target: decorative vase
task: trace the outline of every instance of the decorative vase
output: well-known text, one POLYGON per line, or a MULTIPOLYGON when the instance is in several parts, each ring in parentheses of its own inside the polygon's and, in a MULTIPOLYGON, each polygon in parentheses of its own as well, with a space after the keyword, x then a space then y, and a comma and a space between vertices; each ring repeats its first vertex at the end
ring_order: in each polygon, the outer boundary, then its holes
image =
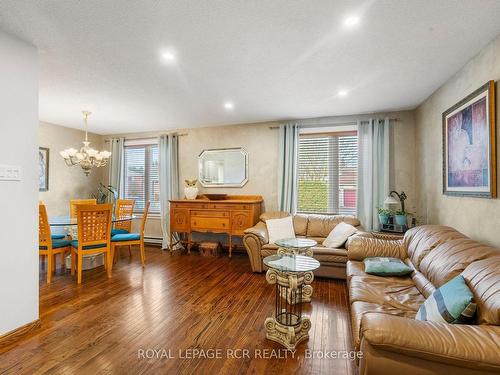
POLYGON ((184 190, 185 198, 189 200, 195 200, 197 197, 199 191, 198 187, 194 186, 188 186, 184 188, 184 190))
POLYGON ((385 214, 380 214, 378 215, 380 223, 384 225, 387 224, 388 224, 389 219, 389 215, 385 214))
POLYGON ((407 224, 407 215, 395 215, 395 221, 397 225, 401 225, 402 226, 407 224))

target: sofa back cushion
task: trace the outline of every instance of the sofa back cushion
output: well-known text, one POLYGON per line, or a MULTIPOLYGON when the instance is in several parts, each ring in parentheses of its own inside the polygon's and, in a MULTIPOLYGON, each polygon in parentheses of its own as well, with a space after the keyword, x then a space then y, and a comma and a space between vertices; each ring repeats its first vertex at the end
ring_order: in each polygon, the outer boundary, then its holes
POLYGON ((500 250, 479 243, 471 239, 465 237, 456 239, 450 240, 437 246, 421 261, 419 269, 422 274, 437 288, 438 288, 464 271, 464 269, 472 263, 481 260, 492 257, 496 255, 500 255, 500 250))
POLYGON ((407 250, 409 258, 416 269, 419 270, 420 264, 425 257, 439 245, 448 241, 458 238, 466 238, 465 236, 451 227, 435 225, 423 225, 411 229, 407 231, 404 237, 404 244, 407 250))
POLYGON ((353 216, 347 215, 321 215, 309 214, 308 217, 307 231, 306 233, 307 237, 321 237, 326 238, 336 225, 340 223, 340 222, 344 222, 355 227, 361 226, 359 220, 353 216))
POLYGON ((500 256, 496 256, 472 263, 466 267, 462 274, 466 281, 474 296, 474 300, 477 305, 476 319, 478 324, 500 325, 500 256))

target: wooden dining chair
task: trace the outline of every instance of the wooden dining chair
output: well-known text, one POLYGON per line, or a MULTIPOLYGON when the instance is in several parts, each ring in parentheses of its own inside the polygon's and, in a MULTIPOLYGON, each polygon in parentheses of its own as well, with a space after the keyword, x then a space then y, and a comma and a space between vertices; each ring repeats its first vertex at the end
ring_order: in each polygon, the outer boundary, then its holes
MULTIPOLYGON (((67 235, 66 233, 62 233, 61 231, 58 233, 52 233, 52 230, 51 232, 51 236, 52 240, 66 239, 67 235)), ((41 200, 39 200, 39 205, 45 205, 45 203, 41 200)))
MULTIPOLYGON (((118 199, 116 202, 115 219, 121 219, 133 216, 135 200, 131 199, 118 199)), ((132 220, 127 220, 125 221, 116 221, 112 230, 111 235, 119 234, 123 234, 130 233, 132 228, 132 220)))
POLYGON ((77 270, 77 283, 81 285, 82 275, 82 271, 83 255, 104 253, 104 268, 107 270, 108 278, 111 277, 111 268, 110 263, 112 263, 111 252, 111 244, 112 204, 88 204, 90 205, 77 204, 77 213, 78 239, 70 242, 72 254, 72 265, 71 272, 73 276, 75 272, 75 267, 77 270))
POLYGON ((84 205, 97 204, 97 200, 95 199, 74 199, 70 200, 70 217, 72 218, 76 218, 77 216, 77 209, 78 205, 84 205))
POLYGON ((65 255, 67 251, 70 252, 70 242, 66 240, 52 240, 51 231, 48 219, 46 208, 44 204, 39 204, 39 255, 43 258, 47 257, 47 283, 51 283, 52 276, 56 268, 56 255, 60 253, 61 267, 65 268, 65 255))
POLYGON ((143 215, 140 229, 140 233, 134 233, 118 234, 114 235, 111 239, 111 256, 113 260, 110 265, 112 267, 114 260, 116 248, 120 246, 129 246, 129 250, 132 245, 138 245, 140 251, 141 261, 143 268, 145 265, 144 234, 145 224, 146 223, 150 205, 150 201, 147 201, 145 205, 144 211, 143 215))

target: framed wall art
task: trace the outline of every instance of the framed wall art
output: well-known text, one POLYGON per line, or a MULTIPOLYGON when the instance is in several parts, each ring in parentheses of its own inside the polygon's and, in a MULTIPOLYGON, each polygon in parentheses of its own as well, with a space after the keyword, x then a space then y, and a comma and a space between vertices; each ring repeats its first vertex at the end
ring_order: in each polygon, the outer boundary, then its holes
POLYGON ((48 191, 49 185, 49 148, 39 147, 39 191, 48 191))
POLYGON ((443 145, 443 195, 464 196, 490 198, 496 198, 497 193, 496 182, 496 142, 495 129, 496 125, 495 114, 495 81, 490 81, 443 113, 442 117, 443 145))

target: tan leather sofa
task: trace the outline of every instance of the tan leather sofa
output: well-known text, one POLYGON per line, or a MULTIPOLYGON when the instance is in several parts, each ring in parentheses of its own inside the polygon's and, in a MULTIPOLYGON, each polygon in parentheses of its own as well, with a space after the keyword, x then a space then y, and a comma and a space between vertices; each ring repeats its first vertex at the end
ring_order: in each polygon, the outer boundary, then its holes
MULTIPOLYGON (((347 252, 345 248, 327 248, 322 245, 324 240, 335 226, 340 222, 343 221, 356 227, 362 232, 359 220, 352 216, 332 215, 308 215, 298 214, 293 216, 293 223, 296 237, 301 237, 314 239, 318 242, 318 246, 312 248, 314 257, 319 261, 321 265, 319 269, 314 272, 315 276, 344 279, 346 278, 346 274, 347 252)), ((269 238, 265 221, 269 219, 282 218, 291 215, 286 212, 268 212, 260 215, 260 221, 253 227, 246 230, 243 238, 243 242, 248 254, 253 272, 262 272, 267 269, 263 263, 262 259, 267 256, 275 254, 278 248, 275 244, 269 244, 269 238)))
POLYGON ((386 375, 413 374, 500 374, 500 250, 477 243, 450 227, 429 225, 413 228, 406 233, 403 240, 384 241, 379 239, 356 237, 348 241, 347 277, 350 301, 354 346, 364 352, 359 364, 360 375, 382 374, 386 375), (477 308, 475 325, 463 325, 418 321, 414 318, 420 306, 431 293, 458 274, 462 274, 474 295, 477 308), (409 277, 381 277, 365 274, 362 260, 369 256, 390 256, 402 259, 415 270, 409 277))

